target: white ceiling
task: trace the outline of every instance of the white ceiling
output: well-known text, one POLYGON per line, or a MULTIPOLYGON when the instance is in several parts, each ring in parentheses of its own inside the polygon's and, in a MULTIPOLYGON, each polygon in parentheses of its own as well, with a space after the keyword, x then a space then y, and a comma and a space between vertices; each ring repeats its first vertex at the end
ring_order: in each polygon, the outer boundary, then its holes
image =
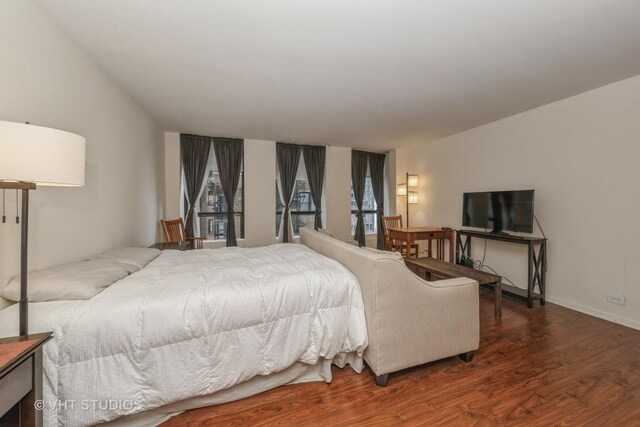
POLYGON ((160 123, 165 130, 220 136, 252 138, 311 144, 332 144, 381 151, 419 140, 430 141, 632 76, 640 74, 640 0, 298 0, 250 1, 176 0, 35 0, 81 47, 160 123))

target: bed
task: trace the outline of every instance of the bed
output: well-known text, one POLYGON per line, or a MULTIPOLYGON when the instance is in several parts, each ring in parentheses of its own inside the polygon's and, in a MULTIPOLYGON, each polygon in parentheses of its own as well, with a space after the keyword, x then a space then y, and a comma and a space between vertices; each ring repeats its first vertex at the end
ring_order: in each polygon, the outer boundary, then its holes
MULTIPOLYGON (((109 422, 115 425, 155 425, 183 410, 242 398, 280 385, 306 381, 331 381, 331 363, 342 367, 348 364, 359 373, 363 366, 362 354, 368 343, 362 297, 356 278, 342 265, 302 245, 279 244, 260 248, 231 248, 191 251, 165 251, 143 268, 108 286, 89 299, 38 302, 30 304, 30 333, 53 329, 55 338, 44 349, 45 379, 45 425, 83 426, 109 422)), ((17 334, 17 304, 0 311, 0 337, 17 334)))

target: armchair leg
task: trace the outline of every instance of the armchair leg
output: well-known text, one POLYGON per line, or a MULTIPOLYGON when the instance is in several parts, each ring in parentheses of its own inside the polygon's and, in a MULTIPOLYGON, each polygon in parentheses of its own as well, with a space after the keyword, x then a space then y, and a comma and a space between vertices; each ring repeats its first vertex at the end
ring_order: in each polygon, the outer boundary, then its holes
POLYGON ((377 376, 376 374, 375 379, 376 386, 385 387, 387 386, 388 378, 388 374, 384 374, 384 375, 377 376))
POLYGON ((467 362, 471 362, 474 356, 474 351, 469 351, 471 352, 463 353, 459 354, 459 357, 462 361, 467 362))

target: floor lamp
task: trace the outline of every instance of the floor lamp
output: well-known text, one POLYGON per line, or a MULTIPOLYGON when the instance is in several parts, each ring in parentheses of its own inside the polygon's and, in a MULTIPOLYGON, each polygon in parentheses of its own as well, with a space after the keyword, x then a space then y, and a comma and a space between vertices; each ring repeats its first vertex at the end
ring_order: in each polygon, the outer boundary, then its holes
POLYGON ((406 175, 406 179, 405 183, 398 184, 397 191, 397 196, 406 196, 406 226, 409 227, 409 204, 418 204, 418 192, 410 189, 414 188, 414 189, 418 187, 418 175, 410 174, 407 171, 406 175))
POLYGON ((0 121, 0 189, 21 191, 22 197, 20 268, 19 334, 28 335, 28 285, 27 281, 29 192, 34 190, 39 186, 83 186, 85 178, 85 139, 79 135, 55 129, 20 123, 0 121))

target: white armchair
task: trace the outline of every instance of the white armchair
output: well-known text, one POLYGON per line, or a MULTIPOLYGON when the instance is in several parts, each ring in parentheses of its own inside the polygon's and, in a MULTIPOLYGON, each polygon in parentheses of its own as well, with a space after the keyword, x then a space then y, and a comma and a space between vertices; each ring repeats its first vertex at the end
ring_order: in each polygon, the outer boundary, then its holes
POLYGON ((470 361, 479 346, 479 291, 477 282, 466 278, 458 278, 434 282, 428 282, 418 277, 405 266, 403 260, 393 253, 358 248, 311 230, 302 228, 300 234, 302 243, 319 253, 339 261, 357 277, 363 294, 367 324, 369 344, 364 354, 365 360, 376 376, 376 384, 384 386, 387 382, 389 373, 451 356, 458 356, 465 361, 470 361))

